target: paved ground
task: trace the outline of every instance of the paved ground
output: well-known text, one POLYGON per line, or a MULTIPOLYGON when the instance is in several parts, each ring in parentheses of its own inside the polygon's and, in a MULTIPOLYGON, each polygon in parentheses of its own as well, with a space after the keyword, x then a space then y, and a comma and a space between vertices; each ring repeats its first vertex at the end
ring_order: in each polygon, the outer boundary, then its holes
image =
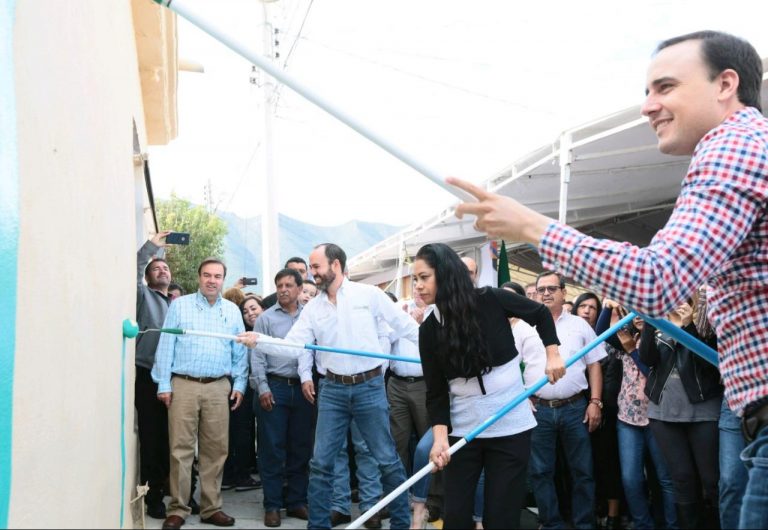
MULTIPOLYGON (((264 512, 262 503, 263 497, 261 489, 242 492, 237 492, 230 490, 222 492, 223 498, 223 511, 236 519, 234 529, 264 528, 263 521, 264 512)), ((289 529, 307 529, 306 521, 285 517, 285 511, 282 511, 282 524, 280 528, 289 529)), ((201 523, 199 516, 193 515, 188 517, 183 528, 189 528, 212 529, 217 527, 201 523)), ((145 529, 160 529, 163 521, 150 518, 145 516, 145 529)), ((353 517, 360 514, 357 505, 353 505, 353 517)), ((383 520, 383 528, 389 528, 389 520, 383 520)), ((428 528, 442 528, 442 525, 434 526, 429 524, 428 528)), ((344 528, 344 524, 336 528, 344 528)))
MULTIPOLYGON (((222 492, 223 496, 223 511, 237 520, 233 529, 264 528, 263 522, 262 489, 239 492, 232 490, 222 492)), ((538 528, 536 517, 532 512, 524 509, 521 521, 521 529, 534 529, 538 528)), ((306 529, 306 521, 286 517, 283 510, 282 529, 306 529)), ((201 523, 198 515, 191 515, 186 520, 183 529, 191 528, 212 529, 217 527, 201 523)), ((145 529, 161 529, 162 521, 145 516, 145 529)), ((442 529, 442 521, 428 524, 427 528, 442 529)), ((360 514, 357 505, 353 505, 353 517, 360 514)), ((389 528, 389 519, 384 519, 383 528, 389 528)), ((343 528, 343 524, 336 528, 343 528)))

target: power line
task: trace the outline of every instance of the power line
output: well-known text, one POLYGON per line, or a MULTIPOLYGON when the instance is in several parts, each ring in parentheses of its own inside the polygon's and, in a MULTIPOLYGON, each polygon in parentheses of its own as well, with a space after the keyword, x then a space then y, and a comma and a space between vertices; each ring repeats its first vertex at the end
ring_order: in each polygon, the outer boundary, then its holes
MULTIPOLYGON (((232 201, 239 190, 241 186, 245 179, 247 172, 257 153, 261 145, 261 141, 259 141, 254 148, 245 166, 244 167, 237 185, 233 192, 231 193, 226 206, 227 210, 230 206, 232 201)), ((217 205, 214 212, 218 210, 218 207, 221 201, 217 205)))
MULTIPOLYGON (((300 26, 295 38, 287 54, 282 66, 283 70, 287 69, 289 59, 290 59, 300 39, 307 20, 308 16, 313 5, 314 0, 310 0, 309 4, 306 10, 300 26)), ((275 99, 275 110, 276 110, 281 97, 282 91, 284 85, 280 84, 276 92, 275 99)))
POLYGON ((288 53, 282 65, 283 69, 287 69, 288 62, 299 41, 301 38, 302 32, 313 4, 314 0, 310 0, 309 4, 305 13, 303 19, 296 36, 288 53))
POLYGON ((556 115, 557 113, 549 109, 540 108, 535 108, 525 104, 493 96, 470 89, 427 77, 423 75, 409 71, 347 51, 306 37, 300 37, 304 40, 326 48, 333 51, 347 55, 356 59, 373 65, 392 70, 401 74, 419 79, 434 84, 469 94, 473 96, 482 98, 531 111, 545 114, 556 115))

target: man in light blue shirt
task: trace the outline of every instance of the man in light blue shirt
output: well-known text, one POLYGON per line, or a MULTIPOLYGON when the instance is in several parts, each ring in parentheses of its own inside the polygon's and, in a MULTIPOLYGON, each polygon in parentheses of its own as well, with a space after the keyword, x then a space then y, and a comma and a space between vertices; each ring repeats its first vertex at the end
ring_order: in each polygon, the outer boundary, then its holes
MULTIPOLYGON (((180 528, 191 511, 187 504, 190 494, 190 474, 196 443, 199 448, 199 469, 201 485, 200 513, 202 522, 219 526, 231 526, 236 522, 222 511, 221 486, 224 465, 228 451, 228 431, 230 400, 234 411, 241 404, 247 381, 247 365, 246 348, 232 340, 200 336, 163 334, 159 343, 151 376, 158 385, 158 398, 169 409, 170 477, 171 501, 163 528, 180 528)), ((210 258, 203 261, 198 269, 199 289, 197 293, 178 298, 170 306, 163 327, 187 329, 230 335, 237 335, 245 330, 238 306, 220 297, 227 267, 218 259, 210 258)))
MULTIPOLYGON (((309 528, 330 528, 330 503, 335 461, 353 418, 379 466, 384 494, 394 491, 406 478, 403 465, 396 451, 389 425, 389 414, 383 375, 385 360, 366 357, 318 351, 318 371, 324 371, 325 378, 321 379, 314 453, 310 463, 309 502, 309 528)), ((304 307, 299 319, 285 338, 289 342, 327 346, 381 352, 379 318, 392 327, 392 338, 406 338, 418 344, 418 324, 399 308, 378 287, 352 282, 345 278, 346 254, 336 245, 328 243, 317 246, 310 255, 310 269, 321 293, 304 307)), ((311 373, 313 358, 311 351, 299 350, 298 372, 304 395, 310 402, 315 400, 315 390, 311 373)), ((410 528, 410 519, 407 492, 396 498, 390 505, 391 528, 410 528)), ((266 353, 284 354, 288 347, 264 343, 261 347, 266 353)), ((258 341, 257 333, 245 333, 240 338, 251 346, 258 341)))

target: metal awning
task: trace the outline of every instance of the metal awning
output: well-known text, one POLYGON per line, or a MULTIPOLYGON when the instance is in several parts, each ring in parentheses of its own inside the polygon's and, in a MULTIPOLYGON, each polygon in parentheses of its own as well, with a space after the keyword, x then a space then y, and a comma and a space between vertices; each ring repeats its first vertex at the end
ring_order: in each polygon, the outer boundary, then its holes
MULTIPOLYGON (((553 144, 544 146, 528 154, 483 184, 485 188, 500 194, 512 197, 533 209, 555 219, 565 217, 564 221, 592 236, 646 245, 658 229, 665 224, 671 212, 689 163, 690 157, 673 157, 659 153, 655 135, 641 114, 639 105, 563 132, 553 144)), ((349 260, 350 275, 354 280, 379 284, 382 278, 394 279, 401 256, 413 256, 422 245, 433 242, 444 242, 460 253, 474 252, 488 241, 487 237, 473 228, 474 219, 459 220, 454 216, 455 204, 422 222, 405 229, 349 260)), ((542 268, 537 252, 530 246, 506 241, 510 263, 535 272, 542 268)), ((768 73, 763 78, 762 102, 764 111, 768 108, 768 73)))

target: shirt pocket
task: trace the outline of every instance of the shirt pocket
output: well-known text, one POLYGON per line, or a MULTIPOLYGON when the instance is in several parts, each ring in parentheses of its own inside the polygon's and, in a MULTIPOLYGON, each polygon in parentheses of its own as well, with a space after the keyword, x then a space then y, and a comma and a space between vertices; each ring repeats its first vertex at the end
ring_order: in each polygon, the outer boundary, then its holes
POLYGON ((360 307, 362 308, 353 308, 350 313, 350 330, 353 335, 364 337, 374 337, 378 338, 378 334, 375 321, 369 309, 360 307))

